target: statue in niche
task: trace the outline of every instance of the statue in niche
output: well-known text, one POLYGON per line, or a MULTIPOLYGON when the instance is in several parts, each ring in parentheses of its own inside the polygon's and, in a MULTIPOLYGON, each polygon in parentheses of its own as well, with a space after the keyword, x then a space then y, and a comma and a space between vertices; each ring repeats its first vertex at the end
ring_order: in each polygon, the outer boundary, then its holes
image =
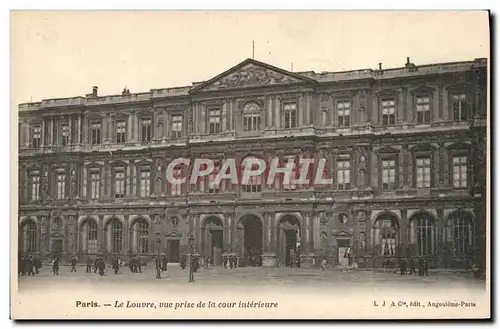
POLYGON ((362 153, 359 159, 359 163, 360 165, 364 165, 366 161, 366 156, 363 154, 362 153))
POLYGON ((365 171, 364 169, 360 169, 359 171, 358 178, 358 188, 360 189, 364 189, 365 185, 365 171))
POLYGON ((328 249, 327 248, 327 233, 325 232, 321 232, 320 241, 321 239, 321 248, 324 250, 328 249))
POLYGON ((359 248, 361 251, 365 251, 366 247, 366 235, 362 232, 361 234, 360 232, 359 239, 359 248))

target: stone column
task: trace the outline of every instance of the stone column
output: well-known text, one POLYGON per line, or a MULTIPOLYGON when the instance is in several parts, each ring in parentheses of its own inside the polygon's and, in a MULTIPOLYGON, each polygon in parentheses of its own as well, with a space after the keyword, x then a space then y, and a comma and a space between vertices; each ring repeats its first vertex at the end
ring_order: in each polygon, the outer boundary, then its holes
POLYGON ((399 256, 403 256, 406 251, 407 248, 409 244, 408 240, 409 234, 409 225, 407 217, 407 210, 405 209, 406 210, 401 210, 401 221, 400 230, 399 235, 400 233, 399 240, 399 244, 402 248, 401 247, 401 252, 403 252, 403 255, 399 256))
POLYGON ((206 112, 204 106, 200 105, 202 106, 199 106, 200 114, 200 119, 198 123, 198 124, 200 128, 200 132, 201 134, 205 134, 206 132, 206 112))
POLYGON ((303 93, 301 93, 299 99, 297 106, 297 123, 298 127, 302 127, 304 124, 304 123, 306 120, 305 116, 307 111, 306 112, 305 105, 305 99, 303 93))
POLYGON ((311 105, 312 99, 311 94, 309 91, 307 94, 306 102, 307 101, 306 105, 307 113, 307 123, 308 125, 312 125, 313 123, 313 118, 314 116, 312 110, 312 103, 311 105))
POLYGON ((227 130, 227 109, 227 104, 226 100, 223 100, 221 114, 221 128, 222 132, 228 131, 227 130))
POLYGON ((376 151, 372 149, 370 153, 371 153, 370 164, 370 174, 369 172, 370 180, 370 184, 373 189, 379 188, 378 187, 378 180, 379 176, 378 169, 378 155, 376 151))
POLYGON ((396 103, 396 124, 404 122, 405 118, 404 117, 404 113, 406 109, 405 110, 404 103, 405 93, 405 89, 401 89, 397 96, 396 103))
POLYGON ((268 213, 264 213, 264 221, 265 223, 263 232, 264 236, 264 240, 266 241, 265 246, 264 252, 262 256, 262 267, 276 267, 276 253, 272 245, 276 245, 275 230, 275 226, 273 218, 274 214, 268 213))
POLYGON ((272 100, 270 96, 266 96, 265 102, 265 106, 266 120, 266 128, 271 128, 272 126, 272 100))
POLYGON ((439 106, 440 102, 439 100, 440 96, 440 91, 439 87, 435 87, 433 91, 432 106, 432 113, 431 122, 435 122, 440 120, 440 110, 439 106))
POLYGON ((280 110, 281 106, 279 97, 275 96, 274 97, 274 102, 275 116, 274 123, 276 128, 279 129, 281 128, 281 121, 280 119, 281 115, 280 110))
POLYGON ((380 114, 379 103, 379 98, 377 95, 373 95, 372 102, 372 107, 370 123, 373 125, 377 125, 380 124, 379 119, 380 117, 379 112, 380 114))
POLYGON ((445 223, 444 212, 442 208, 438 208, 437 211, 437 215, 435 229, 436 230, 435 235, 435 250, 438 255, 437 263, 435 264, 437 267, 441 267, 445 265, 444 263, 445 239, 445 223))
POLYGON ((443 86, 441 90, 442 98, 442 108, 441 110, 442 114, 442 118, 445 122, 446 121, 450 120, 449 101, 448 97, 449 93, 449 92, 445 86, 443 86))

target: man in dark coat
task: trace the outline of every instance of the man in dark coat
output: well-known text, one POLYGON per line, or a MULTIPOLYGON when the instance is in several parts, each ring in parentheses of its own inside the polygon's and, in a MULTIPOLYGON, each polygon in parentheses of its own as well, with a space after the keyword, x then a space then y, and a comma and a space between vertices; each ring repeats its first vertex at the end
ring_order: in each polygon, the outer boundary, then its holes
POLYGON ((98 269, 99 265, 99 257, 96 257, 95 261, 94 262, 94 273, 96 273, 98 269))
POLYGON ((21 257, 18 257, 18 269, 19 275, 24 276, 25 274, 25 267, 26 269, 25 262, 26 264, 25 259, 23 256, 19 256, 21 257))
POLYGON ((423 275, 428 276, 428 264, 427 260, 424 259, 423 262, 423 275))
POLYGON ((59 266, 60 260, 58 256, 56 256, 53 261, 53 275, 59 275, 59 266))
POLYGON ((409 258, 409 273, 410 275, 415 274, 416 274, 415 265, 415 264, 412 258, 409 258))
POLYGON ((35 274, 39 274, 39 270, 42 266, 42 263, 39 257, 34 257, 34 262, 35 274))
POLYGON ((166 273, 168 265, 168 260, 166 256, 162 256, 162 271, 165 271, 166 273))
POLYGON ((419 276, 423 276, 424 274, 424 262, 423 258, 419 258, 418 263, 418 274, 419 276))
POLYGON ((403 275, 406 274, 407 268, 406 260, 403 258, 401 258, 400 261, 400 271, 401 273, 399 274, 403 275))
POLYGON ((86 273, 91 273, 92 271, 92 259, 89 257, 87 257, 86 266, 86 273))
POLYGON ((33 257, 31 256, 27 258, 25 265, 25 269, 27 273, 28 276, 32 275, 34 276, 35 274, 33 269, 34 265, 33 257))
POLYGON ((181 269, 185 269, 186 267, 186 261, 187 263, 186 257, 184 254, 182 257, 181 255, 180 264, 181 269))
POLYGON ((70 272, 76 272, 76 269, 77 261, 76 257, 73 256, 71 259, 71 268, 70 272))
POLYGON ((119 262, 118 257, 114 257, 112 263, 112 267, 114 271, 115 274, 118 274, 119 268, 119 262))
POLYGON ((99 275, 102 276, 104 275, 105 267, 106 266, 103 258, 100 258, 98 261, 99 275))

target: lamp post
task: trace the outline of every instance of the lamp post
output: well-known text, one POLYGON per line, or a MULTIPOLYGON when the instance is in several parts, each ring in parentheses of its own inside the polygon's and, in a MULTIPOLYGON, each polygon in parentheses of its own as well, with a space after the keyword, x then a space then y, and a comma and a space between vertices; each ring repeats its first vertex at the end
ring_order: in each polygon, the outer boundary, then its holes
POLYGON ((161 279, 161 274, 160 259, 160 255, 161 233, 157 231, 156 236, 157 251, 156 266, 156 279, 161 279))
POLYGON ((190 233, 189 238, 189 278, 188 282, 194 282, 193 263, 193 247, 194 237, 192 233, 190 233))

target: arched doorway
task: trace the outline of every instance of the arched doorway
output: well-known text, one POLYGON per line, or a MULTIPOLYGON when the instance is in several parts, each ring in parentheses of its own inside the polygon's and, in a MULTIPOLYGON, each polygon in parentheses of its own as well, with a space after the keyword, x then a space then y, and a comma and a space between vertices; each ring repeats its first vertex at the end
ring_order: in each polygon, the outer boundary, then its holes
POLYGON ((98 254, 98 225, 95 220, 91 218, 87 218, 82 222, 80 230, 81 234, 81 243, 82 241, 81 249, 84 253, 89 254, 98 254))
POLYGON ((107 223, 106 228, 107 252, 111 254, 118 254, 122 253, 123 247, 123 225, 121 221, 117 218, 113 218, 107 223))
POLYGON ((399 227, 398 218, 392 213, 386 212, 377 217, 372 228, 372 237, 374 253, 377 257, 375 266, 392 267, 398 265, 397 259, 399 252, 399 227))
POLYGON ((35 221, 31 219, 23 221, 19 228, 18 249, 19 254, 22 255, 33 253, 38 253, 38 243, 37 225, 35 221))
POLYGON ((433 216, 426 212, 419 212, 410 218, 409 242, 410 256, 429 257, 433 256, 436 252, 436 237, 435 220, 433 216))
POLYGON ((203 257, 210 257, 213 265, 218 266, 222 264, 223 240, 223 224, 220 218, 216 216, 210 216, 206 218, 202 226, 202 249, 203 257))
POLYGON ((263 226, 262 222, 260 218, 254 215, 244 215, 240 220, 241 226, 239 227, 243 234, 243 257, 245 265, 252 266, 262 266, 262 261, 261 257, 262 255, 263 231, 263 226))
POLYGON ((300 253, 300 222, 296 216, 290 215, 286 215, 280 219, 278 223, 278 246, 280 262, 285 266, 298 266, 299 257, 300 253))
POLYGON ((457 210, 450 214, 446 222, 445 235, 445 239, 446 243, 444 253, 446 266, 457 268, 470 267, 473 260, 474 250, 474 218, 471 213, 463 210, 457 210))

